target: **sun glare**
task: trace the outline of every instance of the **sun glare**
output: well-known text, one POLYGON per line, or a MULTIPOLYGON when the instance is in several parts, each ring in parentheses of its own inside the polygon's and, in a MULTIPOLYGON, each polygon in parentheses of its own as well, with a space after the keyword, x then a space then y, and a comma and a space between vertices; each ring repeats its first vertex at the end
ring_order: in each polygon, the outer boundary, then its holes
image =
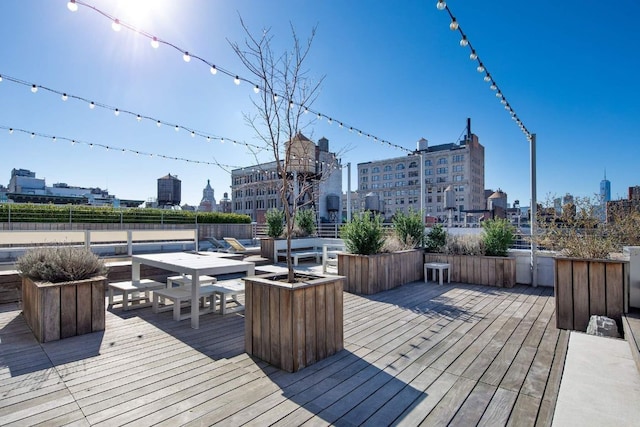
POLYGON ((155 0, 118 0, 117 7, 117 15, 122 21, 139 28, 147 26, 150 23, 154 16, 156 16, 160 13, 165 13, 164 8, 166 8, 166 2, 155 0))

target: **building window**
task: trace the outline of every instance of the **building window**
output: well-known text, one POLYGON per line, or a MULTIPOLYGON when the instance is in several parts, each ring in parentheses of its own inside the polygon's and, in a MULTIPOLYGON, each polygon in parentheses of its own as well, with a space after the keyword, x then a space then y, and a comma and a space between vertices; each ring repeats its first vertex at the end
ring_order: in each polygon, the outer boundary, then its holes
POLYGON ((368 182, 368 176, 362 176, 361 178, 361 182, 368 182))
POLYGON ((364 168, 362 169, 361 169, 360 173, 363 174, 367 174, 368 172, 368 168, 364 168))
POLYGON ((392 166, 390 165, 385 165, 384 168, 384 172, 387 172, 392 170, 392 166))
POLYGON ((446 167, 439 167, 436 172, 438 173, 436 174, 447 174, 448 172, 448 168, 446 167))
POLYGON ((368 185, 366 184, 361 184, 360 189, 362 190, 366 190, 368 189, 368 185))
POLYGON ((372 181, 378 181, 380 180, 380 176, 379 175, 375 175, 373 176, 372 177, 372 181))
POLYGON ((443 183, 447 182, 447 178, 445 177, 437 177, 437 178, 436 182, 439 183, 443 183))
POLYGON ((425 160, 425 166, 432 166, 432 161, 430 159, 426 159, 428 160, 425 160))
POLYGON ((409 171, 408 173, 408 177, 418 177, 419 175, 418 171, 409 171))
POLYGON ((378 173, 380 172, 380 168, 377 166, 372 168, 372 173, 378 173))
POLYGON ((446 164, 447 164, 447 158, 439 158, 437 162, 439 165, 446 164))
POLYGON ((454 155, 451 161, 455 163, 464 162, 464 154, 457 154, 459 155, 454 155))
POLYGON ((431 168, 427 169, 425 169, 425 174, 426 176, 434 174, 433 173, 433 169, 431 168))
POLYGON ((405 169, 405 165, 402 163, 400 163, 396 165, 396 170, 403 170, 405 169))
POLYGON ((452 167, 452 171, 455 172, 463 172, 464 170, 464 166, 462 165, 455 165, 452 167))
POLYGON ((417 168, 417 162, 413 161, 409 164, 409 169, 417 168))
POLYGON ((395 178, 397 179, 401 179, 405 178, 405 173, 403 172, 399 172, 395 174, 395 178))
POLYGON ((464 176, 462 175, 454 175, 453 180, 455 182, 459 182, 464 180, 464 176))

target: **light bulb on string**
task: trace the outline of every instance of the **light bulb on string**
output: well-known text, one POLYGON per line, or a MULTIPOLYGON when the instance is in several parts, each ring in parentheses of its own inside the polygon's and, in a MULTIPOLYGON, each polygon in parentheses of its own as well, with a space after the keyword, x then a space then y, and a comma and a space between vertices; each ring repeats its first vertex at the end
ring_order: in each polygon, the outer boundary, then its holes
POLYGON ((304 109, 304 113, 307 114, 309 113, 309 111, 308 107, 305 107, 304 109))
POLYGON ((317 115, 317 119, 320 120, 322 117, 321 113, 318 113, 317 115))
POLYGON ((121 29, 121 25, 119 20, 117 19, 115 19, 112 23, 112 28, 115 32, 119 32, 121 29))
POLYGON ((480 63, 477 68, 477 70, 480 74, 481 73, 485 72, 485 69, 482 63, 480 63))
POLYGON ((195 132, 193 131, 192 130, 191 135, 192 138, 195 137, 195 132))
POLYGON ((258 85, 256 85, 253 90, 254 90, 254 93, 258 94, 260 91, 260 89, 258 85))
POLYGON ((278 96, 275 92, 273 95, 273 99, 276 103, 278 100, 278 96))
POLYGON ((188 63, 189 62, 191 61, 191 57, 188 52, 185 51, 183 55, 183 60, 188 63))
POLYGON ((220 143, 222 144, 226 143, 225 142, 224 138, 220 138, 220 143))
POLYGON ((94 143, 90 143, 89 145, 89 149, 90 147, 92 149, 94 145, 92 144, 94 143))
POLYGON ((33 84, 32 83, 31 91, 32 93, 36 93, 38 90, 38 89, 37 85, 33 84))
POLYGON ((487 73, 484 78, 484 81, 487 82, 491 82, 491 80, 492 80, 490 75, 487 73))
POLYGON ((95 104, 92 100, 89 105, 90 110, 91 109, 94 109, 95 108, 95 104))
POLYGON ((289 108, 293 108, 294 107, 294 103, 291 99, 289 102, 289 108))
POLYGON ((211 139, 208 135, 207 138, 206 137, 208 143, 212 142, 211 141, 211 139))
POLYGON ((236 75, 234 79, 234 83, 237 85, 241 84, 240 83, 240 79, 239 76, 236 75))
POLYGON ((136 118, 137 121, 140 122, 142 118, 139 114, 138 114, 136 118))
POLYGON ((497 92, 495 96, 498 98, 502 98, 503 96, 501 92, 497 92))
POLYGON ((332 120, 329 116, 328 120, 328 124, 331 125, 332 124, 332 120))
POLYGON ((75 145, 76 141, 74 140, 72 140, 71 143, 71 145, 75 145))
POLYGON ((472 59, 473 61, 477 60, 478 57, 476 52, 474 51, 476 50, 472 50, 469 56, 471 61, 472 59))
POLYGON ((33 139, 35 137, 35 133, 33 132, 31 132, 30 137, 31 135, 31 139, 33 139))
POLYGON ((210 73, 213 75, 216 75, 217 73, 217 69, 215 65, 211 65, 210 69, 210 73))
POLYGON ((157 127, 160 127, 161 125, 161 121, 159 120, 157 120, 157 127))
POLYGON ((117 116, 119 116, 120 112, 118 108, 117 107, 114 111, 114 115, 117 116))
POLYGON ((57 139, 56 136, 53 136, 52 139, 53 142, 55 143, 57 139))
POLYGON ((177 125, 175 125, 175 131, 178 132, 179 130, 179 126, 177 125))
POLYGON ((454 31, 458 29, 459 27, 457 20, 453 17, 451 22, 449 26, 452 31, 454 31))
POLYGON ((9 134, 13 134, 14 131, 13 128, 10 128, 9 130, 9 134))
POLYGON ((438 0, 438 2, 436 6, 438 10, 444 10, 446 7, 446 2, 443 0, 438 0))
POLYGON ((507 103, 507 102, 503 97, 500 102, 501 102, 502 105, 506 105, 507 103))
POLYGON ((150 42, 151 47, 155 49, 157 49, 159 46, 159 42, 157 38, 157 37, 154 36, 150 42))
POLYGON ((78 10, 78 5, 76 4, 76 0, 69 0, 67 4, 68 11, 75 12, 78 10))
POLYGON ((2 82, 2 77, 0 74, 0 82, 2 82))
POLYGON ((468 41, 466 37, 467 36, 463 36, 459 43, 461 47, 465 47, 468 46, 468 41))
POLYGON ((68 97, 69 96, 65 93, 63 93, 61 97, 61 98, 63 101, 67 101, 68 97))
POLYGON ((490 89, 495 91, 496 89, 497 91, 497 85, 496 87, 495 83, 492 83, 490 87, 490 89))

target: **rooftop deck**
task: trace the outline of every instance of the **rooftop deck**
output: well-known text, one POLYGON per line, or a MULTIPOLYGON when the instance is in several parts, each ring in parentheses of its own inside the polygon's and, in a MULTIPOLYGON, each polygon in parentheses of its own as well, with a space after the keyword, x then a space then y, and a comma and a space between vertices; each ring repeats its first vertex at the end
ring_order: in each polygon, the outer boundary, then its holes
POLYGON ((105 331, 38 345, 15 304, 0 305, 0 425, 149 425, 352 425, 518 425, 550 425, 558 393, 570 333, 555 328, 553 289, 517 286, 511 290, 460 284, 440 286, 418 282, 366 298, 344 293, 344 351, 293 374, 280 371, 243 353, 244 315, 202 315, 199 330, 192 330, 188 321, 174 322, 170 312, 155 314, 148 308, 123 312, 119 309, 107 312, 105 331))

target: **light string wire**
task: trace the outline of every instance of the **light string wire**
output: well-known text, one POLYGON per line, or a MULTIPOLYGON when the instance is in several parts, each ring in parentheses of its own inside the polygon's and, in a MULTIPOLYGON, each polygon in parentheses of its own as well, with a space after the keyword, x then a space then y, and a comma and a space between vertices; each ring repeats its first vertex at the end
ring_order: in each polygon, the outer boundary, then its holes
POLYGON ((502 91, 496 82, 484 63, 480 58, 477 52, 462 29, 458 21, 453 14, 445 0, 438 0, 436 6, 438 10, 445 10, 451 19, 449 27, 452 31, 458 31, 461 37, 460 46, 469 48, 470 52, 469 58, 473 61, 477 61, 477 71, 484 74, 484 81, 490 84, 490 89, 496 92, 495 95, 529 141, 532 139, 532 135, 518 116, 515 111, 510 102, 508 102, 502 91))
MULTIPOLYGON (((236 85, 245 82, 251 85, 256 93, 265 89, 252 81, 237 74, 216 65, 212 62, 181 48, 174 44, 159 38, 141 29, 122 21, 115 17, 110 15, 96 7, 79 0, 70 0, 67 4, 68 8, 74 13, 77 9, 77 4, 86 7, 96 12, 102 16, 112 21, 112 27, 121 28, 125 28, 138 34, 150 40, 152 47, 157 48, 160 44, 168 46, 174 49, 182 54, 185 61, 189 62, 193 59, 200 61, 209 67, 211 74, 216 74, 219 72, 233 78, 236 85)), ((373 135, 355 127, 349 125, 328 115, 318 111, 313 110, 292 100, 288 100, 290 104, 299 106, 304 109, 305 113, 311 113, 317 116, 318 120, 326 119, 328 124, 337 123, 339 127, 347 129, 351 132, 355 132, 360 136, 366 136, 367 139, 371 139, 375 142, 412 154, 414 151, 373 135)), ((269 94, 275 97, 279 94, 269 91, 269 94)))
POLYGON ((96 107, 112 111, 117 116, 124 114, 135 117, 138 121, 145 120, 154 122, 158 127, 165 125, 175 129, 176 131, 180 130, 184 130, 190 133, 192 137, 198 136, 204 138, 209 142, 213 140, 221 143, 230 142, 236 145, 242 145, 256 152, 264 151, 264 147, 233 139, 215 135, 200 131, 187 127, 128 110, 125 110, 99 102, 93 101, 85 97, 71 94, 71 93, 51 88, 31 82, 26 81, 13 77, 4 74, 0 74, 0 82, 6 81, 29 87, 34 94, 40 89, 59 95, 60 95, 63 101, 71 98, 88 104, 91 109, 96 107))
POLYGON ((169 160, 179 161, 196 164, 210 165, 217 166, 228 172, 228 169, 234 169, 239 167, 219 163, 214 157, 214 162, 199 160, 193 160, 185 158, 147 152, 98 143, 88 142, 86 141, 37 132, 28 130, 0 125, 0 128, 8 131, 10 135, 16 132, 27 134, 33 139, 37 136, 42 138, 51 139, 54 143, 60 140, 69 142, 73 145, 79 144, 88 146, 90 148, 98 147, 106 149, 107 151, 112 150, 117 152, 128 153, 152 157, 156 157, 169 160))

